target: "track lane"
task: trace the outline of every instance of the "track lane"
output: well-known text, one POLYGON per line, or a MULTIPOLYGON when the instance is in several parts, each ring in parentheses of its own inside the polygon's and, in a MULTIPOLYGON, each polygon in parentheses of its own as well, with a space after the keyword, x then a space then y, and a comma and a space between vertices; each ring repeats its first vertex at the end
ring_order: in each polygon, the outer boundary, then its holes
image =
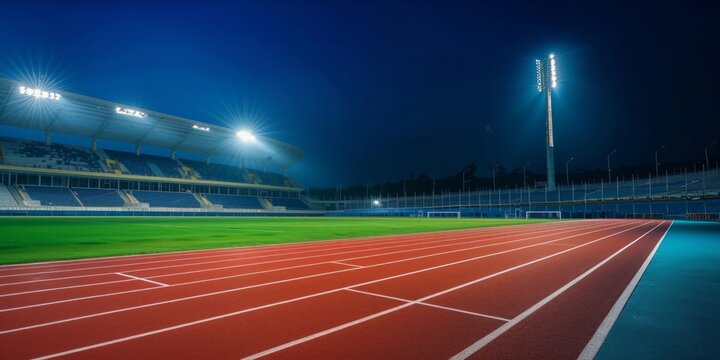
POLYGON ((538 308, 516 324, 508 323, 513 326, 473 353, 469 357, 474 359, 495 358, 507 358, 507 348, 515 348, 529 358, 541 357, 559 359, 576 359, 619 296, 660 239, 668 229, 670 222, 665 220, 658 228, 652 230, 651 234, 622 250, 595 270, 590 270, 574 280, 582 279, 569 287, 565 286, 533 306, 538 308))
MULTIPOLYGON (((458 349, 462 349, 472 344, 477 338, 468 331, 456 334, 451 338, 440 335, 445 331, 442 326, 438 327, 435 322, 427 323, 428 327, 432 329, 435 336, 422 338, 423 329, 419 330, 412 327, 404 327, 402 332, 388 332, 384 330, 396 322, 408 322, 417 321, 416 316, 409 311, 420 305, 413 305, 405 307, 400 306, 398 310, 394 312, 377 313, 377 317, 371 316, 356 324, 349 323, 350 326, 326 330, 253 355, 250 359, 261 358, 295 358, 305 356, 309 354, 325 354, 321 357, 336 358, 362 358, 367 352, 355 353, 354 343, 358 342, 369 345, 363 341, 368 338, 374 339, 372 343, 378 342, 377 346, 383 348, 388 344, 398 344, 397 348, 392 346, 388 349, 378 353, 371 352, 370 358, 385 357, 393 353, 390 357, 409 358, 447 358, 457 353, 458 349), (445 349, 446 352, 427 357, 425 352, 416 352, 418 347, 431 351, 435 346, 445 349), (447 341, 464 343, 466 345, 453 349, 445 348, 447 341), (419 337, 417 342, 407 344, 406 339, 419 337), (351 343, 347 339, 360 339, 351 343)), ((464 284, 454 288, 447 289, 443 292, 428 295, 418 300, 428 303, 434 303, 433 298, 443 296, 463 289, 464 284)), ((623 237, 631 238, 626 243, 642 237, 644 233, 652 231, 653 226, 645 225, 640 233, 625 233, 623 237)), ((515 352, 513 347, 504 347, 500 349, 506 358, 516 358, 526 356, 521 352, 515 352)), ((481 337, 495 329, 491 328, 478 337, 481 337)), ((502 278, 506 275, 514 272, 515 270, 493 279, 502 278)), ((553 332, 547 332, 548 337, 554 336, 553 332)), ((576 317, 582 311, 572 314, 576 317)), ((545 356, 536 356, 536 358, 548 358, 545 356)), ((478 283, 465 283, 473 286, 478 283)), ((457 316, 455 312, 451 312, 452 316, 457 316)), ((611 255, 606 251, 605 257, 611 255)), ((479 358, 496 358, 484 356, 479 358)), ((538 262, 529 266, 543 263, 538 262)), ((587 242, 588 246, 594 242, 587 242)))
MULTIPOLYGON (((277 291, 269 292, 263 290, 264 292, 256 294, 247 294, 249 298, 257 298, 258 296, 263 298, 262 303, 267 303, 270 301, 283 301, 282 298, 286 298, 290 295, 300 295, 307 292, 307 288, 322 285, 322 282, 318 282, 317 279, 313 279, 314 284, 307 281, 300 283, 291 284, 291 286, 283 288, 283 291, 286 296, 278 296, 277 291)), ((215 302, 220 298, 216 298, 211 301, 202 301, 202 307, 211 307, 211 308, 227 306, 224 300, 217 303, 215 302)), ((62 336, 63 333, 67 333, 66 331, 62 331, 52 334, 37 333, 33 330, 34 336, 40 336, 45 337, 62 336)), ((87 331, 92 331, 92 325, 90 329, 84 324, 76 324, 76 328, 87 329, 87 331)), ((347 272, 345 277, 353 276, 354 277, 358 275, 357 273, 353 273, 347 272)), ((152 312, 139 317, 145 319, 152 316, 152 312)), ((176 313, 183 310, 178 309, 177 311, 171 311, 171 313, 176 313)), ((118 319, 121 324, 125 324, 122 319, 118 319)), ((316 292, 322 288, 314 288, 316 292)), ((249 305, 241 306, 239 307, 242 308, 249 305)), ((377 268, 373 268, 372 270, 377 270, 377 268)), ((357 279, 352 279, 353 281, 357 281, 357 279)), ((505 256, 511 257, 513 256, 504 255, 505 256)), ((114 319, 111 323, 115 323, 114 319)), ((187 309, 187 306, 183 308, 187 309)))

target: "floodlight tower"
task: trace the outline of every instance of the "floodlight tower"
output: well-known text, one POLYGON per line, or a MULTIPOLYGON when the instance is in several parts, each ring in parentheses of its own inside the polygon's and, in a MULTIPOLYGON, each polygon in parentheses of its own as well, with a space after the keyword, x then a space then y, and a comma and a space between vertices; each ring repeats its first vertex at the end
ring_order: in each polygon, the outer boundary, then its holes
POLYGON ((548 58, 536 60, 537 82, 537 89, 540 94, 544 92, 546 101, 546 150, 547 172, 547 188, 552 191, 556 189, 554 155, 554 143, 551 94, 553 89, 557 88, 557 77, 555 56, 551 53, 548 58))

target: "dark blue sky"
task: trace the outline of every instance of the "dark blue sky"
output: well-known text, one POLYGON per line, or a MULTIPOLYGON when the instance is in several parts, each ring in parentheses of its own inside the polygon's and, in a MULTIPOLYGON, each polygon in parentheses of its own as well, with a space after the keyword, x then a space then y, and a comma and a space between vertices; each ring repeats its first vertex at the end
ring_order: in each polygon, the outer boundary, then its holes
POLYGON ((720 136, 720 45, 719 8, 710 2, 641 3, 521 2, 448 4, 444 2, 343 2, 265 1, 236 3, 204 2, 146 2, 18 1, 3 3, 0 31, 0 76, 18 78, 34 67, 58 79, 65 90, 218 124, 250 121, 261 127, 264 134, 301 147, 307 155, 289 172, 304 185, 316 186, 392 180, 423 171, 440 176, 455 172, 468 163, 502 162, 508 169, 519 167, 522 159, 530 159, 536 171, 544 171, 544 125, 542 97, 535 92, 534 58, 553 52, 557 55, 560 80, 554 99, 557 166, 560 170, 568 156, 576 156, 574 167, 604 167, 606 153, 617 147, 617 165, 652 164, 654 149, 665 143, 664 161, 701 161, 705 146, 720 136))

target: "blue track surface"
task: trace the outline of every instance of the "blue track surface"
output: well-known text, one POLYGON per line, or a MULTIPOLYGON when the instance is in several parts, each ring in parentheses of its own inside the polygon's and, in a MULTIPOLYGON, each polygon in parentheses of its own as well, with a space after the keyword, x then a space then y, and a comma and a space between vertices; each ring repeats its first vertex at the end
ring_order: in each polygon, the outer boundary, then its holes
POLYGON ((675 221, 614 325, 595 359, 720 359, 720 223, 708 223, 675 221))

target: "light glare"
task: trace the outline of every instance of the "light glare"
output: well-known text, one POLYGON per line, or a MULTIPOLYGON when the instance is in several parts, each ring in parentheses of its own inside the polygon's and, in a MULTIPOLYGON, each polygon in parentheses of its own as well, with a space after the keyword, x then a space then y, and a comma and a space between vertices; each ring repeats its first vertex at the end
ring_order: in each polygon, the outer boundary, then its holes
POLYGON ((51 92, 36 88, 28 88, 24 86, 19 86, 19 93, 24 95, 31 96, 37 99, 46 99, 59 100, 61 97, 59 93, 51 92))
POLYGON ((241 140, 245 142, 254 141, 256 140, 256 136, 251 132, 247 130, 241 130, 236 133, 236 136, 241 140))
POLYGON ((116 107, 115 109, 116 113, 128 116, 131 116, 141 118, 147 117, 147 113, 132 109, 128 108, 126 108, 116 107))

